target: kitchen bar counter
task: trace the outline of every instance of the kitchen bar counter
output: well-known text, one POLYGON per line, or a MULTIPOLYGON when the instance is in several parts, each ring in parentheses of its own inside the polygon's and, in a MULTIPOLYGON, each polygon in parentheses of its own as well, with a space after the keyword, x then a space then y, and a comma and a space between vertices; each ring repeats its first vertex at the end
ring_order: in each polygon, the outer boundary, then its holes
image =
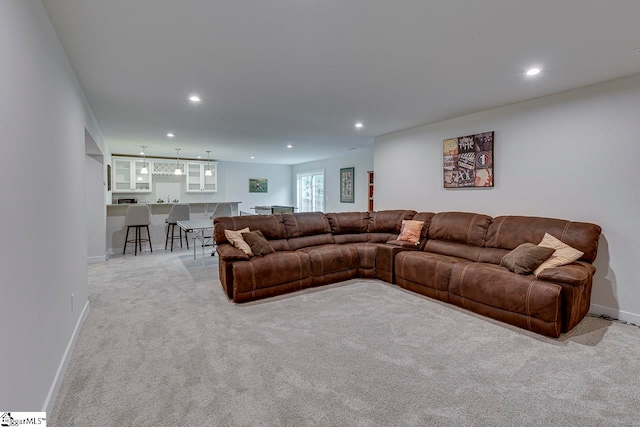
MULTIPOLYGON (((107 242, 110 253, 122 253, 126 232, 126 228, 124 220, 127 208, 131 204, 107 204, 107 242)), ((148 205, 152 213, 151 223, 149 227, 152 242, 154 250, 164 249, 166 233, 166 225, 165 221, 174 203, 139 203, 136 205, 148 205)), ((213 215, 220 216, 235 216, 239 215, 239 209, 238 205, 242 202, 184 202, 190 205, 191 220, 207 219, 213 215)), ((143 246, 143 250, 148 251, 148 246, 143 246)), ((184 249, 186 252, 186 244, 184 249)))

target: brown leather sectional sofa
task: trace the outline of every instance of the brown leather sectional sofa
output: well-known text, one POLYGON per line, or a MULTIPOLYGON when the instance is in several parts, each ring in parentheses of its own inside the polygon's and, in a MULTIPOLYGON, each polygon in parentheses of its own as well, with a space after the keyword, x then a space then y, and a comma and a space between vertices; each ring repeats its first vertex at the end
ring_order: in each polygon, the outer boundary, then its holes
POLYGON ((360 277, 381 279, 418 293, 542 334, 555 337, 573 328, 588 313, 594 268, 591 264, 596 256, 601 228, 594 224, 539 217, 504 216, 494 218, 480 214, 456 212, 430 213, 407 210, 390 210, 377 212, 309 213, 223 217, 214 220, 221 284, 228 296, 236 302, 244 302, 360 277), (538 276, 516 274, 499 265, 503 256, 524 242, 539 243, 546 232, 584 253, 581 259, 571 264, 542 271, 538 276), (262 232, 276 252, 260 257, 251 257, 229 244, 223 230, 238 230, 246 227, 262 232), (396 240, 403 221, 410 219, 424 221, 419 246, 396 240))

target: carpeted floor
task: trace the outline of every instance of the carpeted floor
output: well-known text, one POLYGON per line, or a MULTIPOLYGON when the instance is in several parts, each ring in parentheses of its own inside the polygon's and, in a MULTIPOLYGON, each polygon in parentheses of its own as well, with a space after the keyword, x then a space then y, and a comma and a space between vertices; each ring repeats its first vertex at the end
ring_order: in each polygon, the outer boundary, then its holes
POLYGON ((115 258, 89 267, 89 295, 91 307, 48 424, 55 427, 128 426, 604 426, 640 425, 640 328, 587 317, 573 332, 554 340, 489 320, 375 280, 356 280, 238 306, 226 299, 217 279, 217 257, 207 257, 205 269, 187 252, 155 253, 115 258))

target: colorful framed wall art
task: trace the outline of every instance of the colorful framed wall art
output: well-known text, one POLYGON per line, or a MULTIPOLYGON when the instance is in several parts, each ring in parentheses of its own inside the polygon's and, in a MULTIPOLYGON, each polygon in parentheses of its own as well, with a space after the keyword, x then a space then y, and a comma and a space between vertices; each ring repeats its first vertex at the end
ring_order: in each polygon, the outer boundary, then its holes
POLYGON ((443 156, 444 188, 494 187, 494 164, 493 159, 494 131, 443 140, 443 156))

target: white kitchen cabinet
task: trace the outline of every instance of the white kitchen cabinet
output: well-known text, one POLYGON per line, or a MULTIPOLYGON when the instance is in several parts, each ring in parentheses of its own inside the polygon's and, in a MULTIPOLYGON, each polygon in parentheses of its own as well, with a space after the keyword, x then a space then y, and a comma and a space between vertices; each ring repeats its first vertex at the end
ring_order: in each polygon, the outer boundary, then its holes
POLYGON ((151 182, 152 184, 151 166, 148 160, 120 158, 113 157, 112 190, 113 193, 150 193, 152 190, 151 182), (140 173, 145 162, 149 173, 145 174, 140 173))
POLYGON ((215 162, 195 162, 190 162, 186 164, 186 192, 217 192, 217 163, 215 162), (205 175, 208 167, 211 171, 211 176, 205 175))

